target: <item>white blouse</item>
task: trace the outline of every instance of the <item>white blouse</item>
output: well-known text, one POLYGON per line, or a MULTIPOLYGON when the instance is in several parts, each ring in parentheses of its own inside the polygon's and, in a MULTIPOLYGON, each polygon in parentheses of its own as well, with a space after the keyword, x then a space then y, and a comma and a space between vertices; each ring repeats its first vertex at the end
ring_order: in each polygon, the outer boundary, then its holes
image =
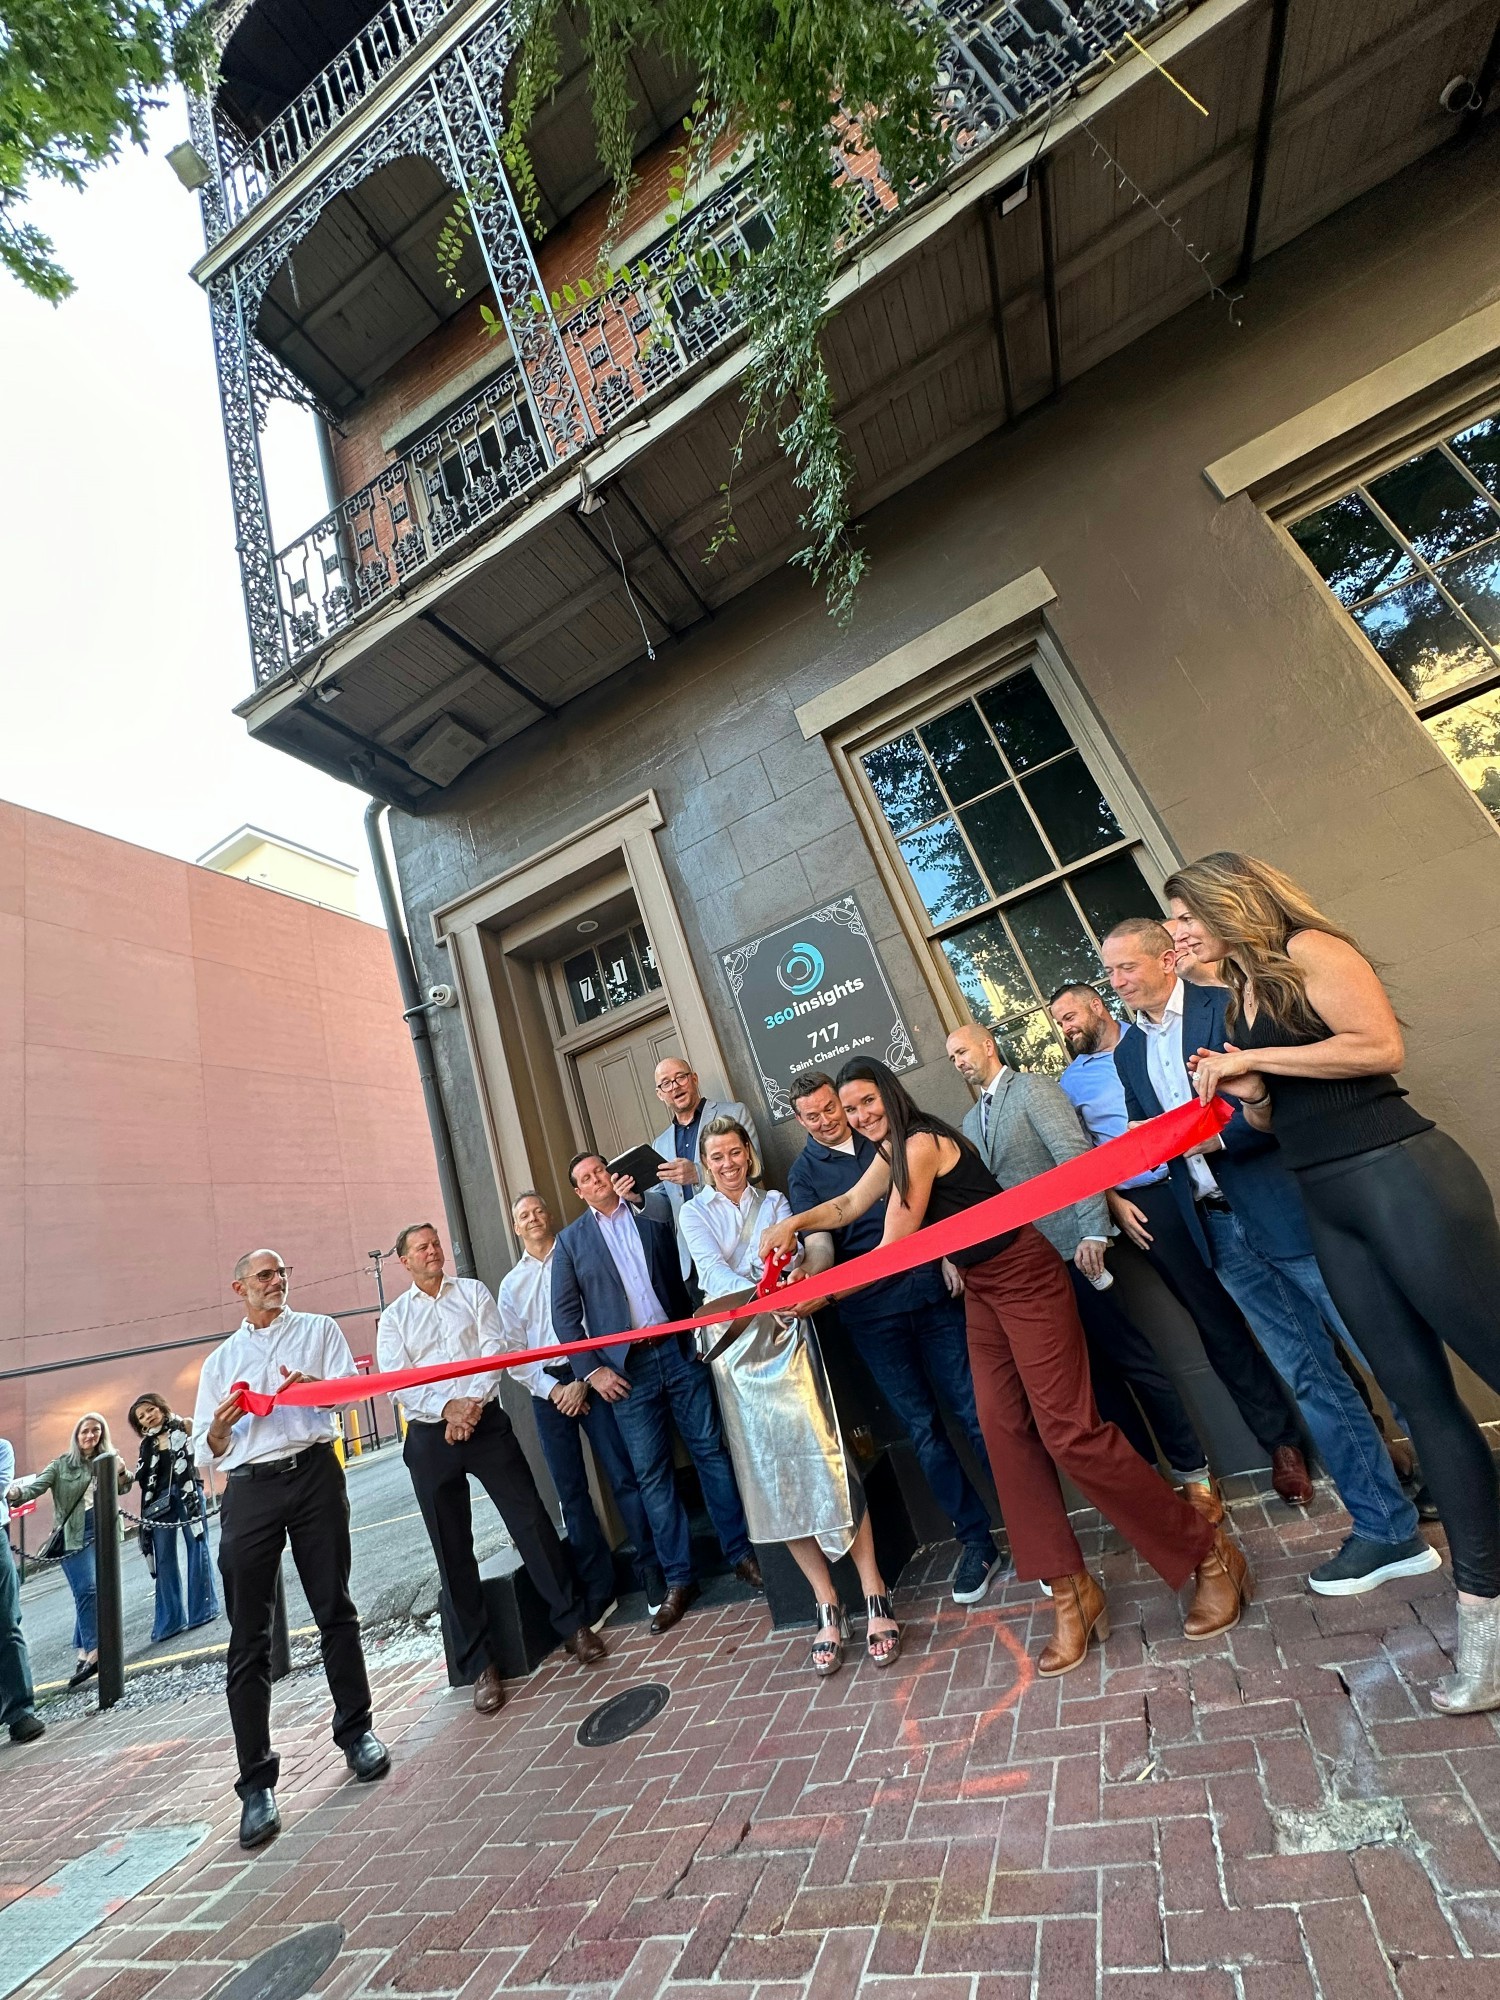
POLYGON ((786 1196, 777 1190, 761 1190, 749 1185, 738 1204, 714 1189, 703 1188, 680 1211, 679 1228, 692 1257, 705 1300, 713 1300, 757 1285, 764 1265, 759 1253, 759 1239, 766 1229, 789 1218, 792 1212, 786 1196), (731 1261, 747 1214, 757 1207, 760 1212, 738 1259, 731 1261))

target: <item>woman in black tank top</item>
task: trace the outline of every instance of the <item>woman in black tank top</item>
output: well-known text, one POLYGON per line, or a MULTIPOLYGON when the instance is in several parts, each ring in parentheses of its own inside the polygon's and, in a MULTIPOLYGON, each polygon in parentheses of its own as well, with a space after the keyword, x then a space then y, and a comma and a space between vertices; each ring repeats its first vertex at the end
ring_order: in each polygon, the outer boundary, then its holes
MULTIPOLYGON (((963 1270, 967 1334, 978 1412, 1019 1578, 1050 1583, 1057 1630, 1037 1662, 1040 1675, 1064 1674, 1083 1663, 1091 1637, 1108 1638, 1108 1613, 1101 1585, 1086 1570, 1057 1482, 1060 1467, 1175 1589, 1196 1572, 1196 1594, 1184 1626, 1188 1638, 1209 1638, 1236 1624, 1252 1587, 1244 1557, 1222 1532, 1222 1507, 1204 1487, 1205 1510, 1196 1509, 1162 1481, 1113 1424, 1101 1423, 1094 1400, 1082 1327, 1062 1258, 1036 1229, 1029 1225, 977 1243, 949 1260, 963 1270)), ((888 1194, 883 1242, 891 1242, 994 1197, 1000 1189, 967 1139, 943 1121, 919 1110, 892 1072, 879 1061, 855 1061, 840 1071, 837 1088, 851 1125, 876 1145, 878 1157, 851 1191, 778 1225, 762 1239, 762 1252, 793 1249, 799 1232, 842 1227, 888 1194)))
POLYGON ((1458 1670, 1432 1690, 1433 1705, 1450 1714, 1500 1707, 1500 1486, 1486 1442, 1454 1383, 1445 1342, 1492 1388, 1500 1392, 1500 1227, 1488 1185, 1468 1153, 1410 1106, 1396 1076, 1405 1056, 1403 1032, 1379 977, 1352 939, 1322 915, 1291 878, 1255 858, 1221 852, 1176 873, 1166 885, 1182 942, 1204 961, 1219 960, 1231 991, 1227 1053, 1199 1052, 1194 1073, 1200 1096, 1238 1097, 1251 1124, 1274 1132, 1301 1188, 1320 1266, 1339 1311, 1354 1329, 1385 1393, 1407 1418, 1447 1535, 1459 1596, 1458 1670))

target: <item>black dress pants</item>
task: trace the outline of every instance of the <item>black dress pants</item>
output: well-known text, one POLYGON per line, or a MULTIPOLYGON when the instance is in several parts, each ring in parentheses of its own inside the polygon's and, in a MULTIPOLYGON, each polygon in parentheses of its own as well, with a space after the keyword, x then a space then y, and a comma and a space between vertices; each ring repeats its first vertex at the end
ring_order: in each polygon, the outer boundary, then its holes
POLYGON ((497 1401, 488 1402, 472 1436, 462 1443, 447 1443, 444 1423, 410 1420, 402 1452, 436 1557, 450 1624, 453 1651, 460 1674, 472 1681, 493 1661, 482 1584, 474 1549, 469 1474, 477 1479, 503 1519, 530 1577, 546 1603, 555 1630, 566 1639, 586 1621, 577 1579, 546 1509, 510 1420, 497 1401))
POLYGON ((1211 1367, 1228 1389, 1245 1423, 1268 1456, 1284 1446, 1300 1447, 1299 1428, 1278 1377, 1262 1352, 1238 1307, 1195 1245, 1169 1180, 1122 1191, 1123 1196, 1145 1212, 1153 1242, 1145 1256, 1195 1324, 1211 1367))
MULTIPOLYGON (((1090 1283, 1070 1260, 1066 1265, 1087 1341, 1095 1384, 1096 1402, 1112 1400, 1100 1382, 1112 1366, 1144 1414, 1172 1471, 1182 1474, 1196 1472, 1207 1463, 1207 1455, 1190 1416, 1147 1336, 1130 1320, 1115 1301, 1112 1287, 1101 1292, 1090 1283)), ((1128 1439, 1141 1449, 1130 1425, 1121 1425, 1128 1439)), ((1156 1455, 1149 1448, 1141 1454, 1154 1464, 1156 1455)))
POLYGON ((270 1742, 272 1624, 282 1552, 288 1541, 320 1638, 324 1668, 335 1704, 333 1736, 340 1748, 347 1748, 371 1727, 371 1695, 361 1643, 358 1616, 349 1591, 351 1556, 348 1501, 343 1471, 331 1443, 309 1445, 286 1466, 243 1468, 229 1473, 222 1503, 218 1561, 230 1625, 226 1690, 239 1767, 238 1794, 277 1783, 279 1759, 270 1742))

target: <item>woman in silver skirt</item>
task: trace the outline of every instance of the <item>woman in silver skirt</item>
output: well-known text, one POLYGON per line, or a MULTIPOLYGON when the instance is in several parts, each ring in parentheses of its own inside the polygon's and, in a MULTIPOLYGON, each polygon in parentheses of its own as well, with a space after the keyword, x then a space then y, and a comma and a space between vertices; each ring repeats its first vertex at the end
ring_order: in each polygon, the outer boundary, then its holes
MULTIPOLYGON (((822 1677, 838 1671, 850 1630, 830 1572, 829 1561, 851 1553, 866 1595, 868 1657, 881 1668, 898 1658, 901 1640, 876 1558, 861 1484, 845 1453, 811 1318, 775 1314, 769 1307, 713 1360, 723 1422, 753 1542, 785 1544, 815 1593, 818 1634, 812 1649, 812 1668, 822 1677)), ((785 1195, 759 1188, 760 1169, 750 1137, 738 1120, 720 1115, 705 1125, 698 1144, 705 1187, 681 1210, 681 1227, 707 1301, 743 1296, 760 1278, 758 1247, 763 1231, 791 1214, 785 1195)), ((708 1344, 717 1342, 723 1329, 712 1329, 708 1344)))

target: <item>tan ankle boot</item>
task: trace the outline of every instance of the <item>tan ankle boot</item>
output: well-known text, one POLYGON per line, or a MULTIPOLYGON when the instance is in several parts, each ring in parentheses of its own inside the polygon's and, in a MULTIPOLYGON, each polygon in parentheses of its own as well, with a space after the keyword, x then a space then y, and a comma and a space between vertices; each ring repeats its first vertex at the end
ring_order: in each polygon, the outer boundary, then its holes
POLYGON ((1253 1595, 1253 1580, 1243 1553, 1229 1540, 1221 1529, 1216 1535, 1213 1546, 1197 1568, 1195 1596, 1184 1623, 1184 1635, 1190 1639, 1205 1639, 1230 1629, 1238 1623, 1243 1607, 1253 1595))
POLYGON ((1038 1659, 1037 1672, 1045 1678, 1069 1673, 1083 1663, 1091 1638, 1096 1634, 1102 1642, 1110 1636, 1110 1622, 1104 1591, 1092 1574, 1087 1572, 1048 1580, 1053 1599, 1055 1619, 1055 1633, 1038 1659))
POLYGON ((1216 1481, 1205 1482, 1189 1481, 1174 1488, 1178 1495, 1217 1528, 1225 1518, 1225 1506, 1216 1481))

